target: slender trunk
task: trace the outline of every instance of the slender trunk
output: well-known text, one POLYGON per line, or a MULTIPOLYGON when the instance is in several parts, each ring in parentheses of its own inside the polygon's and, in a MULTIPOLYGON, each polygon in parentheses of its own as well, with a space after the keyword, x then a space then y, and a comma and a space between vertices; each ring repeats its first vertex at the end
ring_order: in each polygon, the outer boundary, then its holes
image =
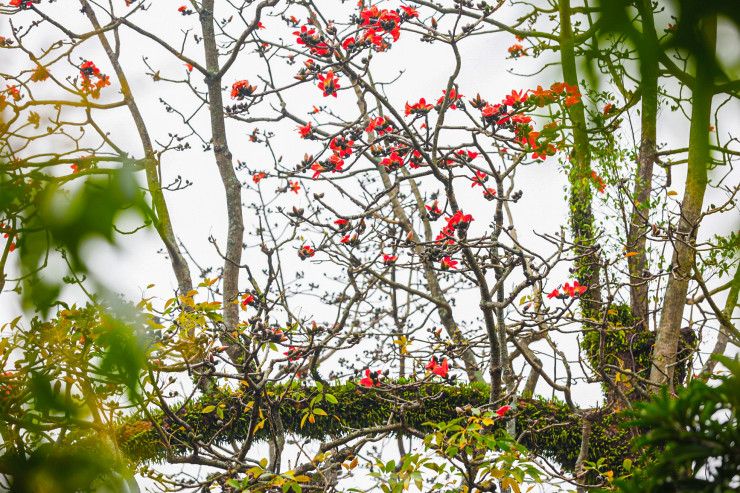
MULTIPOLYGON (((168 252, 174 273, 176 277, 180 294, 185 296, 192 288, 192 279, 188 265, 177 244, 165 199, 161 187, 152 141, 129 84, 125 72, 120 64, 118 53, 113 50, 104 33, 101 32, 98 37, 112 65, 121 86, 121 91, 125 102, 133 119, 142 144, 145 155, 144 163, 148 189, 150 193, 155 214, 154 225, 168 252)), ((86 0, 80 0, 84 12, 95 29, 100 31, 101 26, 93 9, 86 0)))
POLYGON ((241 197, 241 186, 232 164, 232 155, 228 146, 225 126, 221 84, 223 79, 219 75, 219 58, 214 25, 214 0, 204 0, 199 14, 203 37, 206 65, 208 73, 205 79, 207 85, 213 149, 217 165, 225 191, 228 222, 226 249, 222 276, 223 288, 224 319, 227 331, 231 331, 237 326, 239 314, 237 297, 239 293, 238 282, 242 251, 244 228, 241 197))
POLYGON ((640 67, 641 79, 640 83, 641 99, 641 136, 638 160, 638 166, 633 193, 633 207, 627 241, 627 250, 638 254, 628 258, 630 277, 631 310, 636 323, 636 330, 643 331, 648 329, 648 306, 649 288, 645 274, 648 269, 646 247, 646 228, 648 227, 649 211, 648 206, 652 187, 653 169, 656 150, 656 126, 658 106, 658 81, 659 69, 657 53, 658 43, 655 31, 652 7, 650 0, 642 0, 640 11, 643 33, 643 38, 640 51, 640 67))
MULTIPOLYGON (((592 196, 590 184, 591 176, 591 159, 584 104, 580 102, 568 107, 568 113, 573 126, 573 150, 571 154, 571 165, 569 180, 571 185, 570 202, 572 233, 579 257, 576 273, 579 283, 590 287, 582 297, 582 305, 586 314, 592 314, 597 308, 601 298, 600 283, 599 252, 595 251, 593 217, 591 204, 592 196)), ((560 5, 560 20, 561 30, 559 42, 564 83, 573 86, 578 84, 573 28, 572 30, 570 0, 561 0, 560 5)))
POLYGON ((695 244, 707 182, 707 167, 709 159, 709 135, 713 90, 714 56, 716 41, 717 18, 715 14, 703 20, 701 28, 707 43, 707 51, 696 57, 696 76, 694 84, 687 173, 684 197, 681 206, 681 214, 677 230, 673 236, 675 248, 661 316, 657 332, 650 376, 650 381, 655 384, 654 392, 660 391, 658 386, 668 384, 672 386, 681 326, 689 283, 695 261, 695 244))
MULTIPOLYGON (((740 292, 740 264, 738 266, 730 288, 723 312, 725 319, 731 323, 733 312, 738 303, 738 299, 740 292)), ((730 327, 725 323, 721 321, 720 329, 717 340, 711 354, 714 355, 723 355, 726 349, 730 336, 730 327)), ((702 369, 702 373, 707 376, 711 375, 718 361, 709 358, 702 369)))

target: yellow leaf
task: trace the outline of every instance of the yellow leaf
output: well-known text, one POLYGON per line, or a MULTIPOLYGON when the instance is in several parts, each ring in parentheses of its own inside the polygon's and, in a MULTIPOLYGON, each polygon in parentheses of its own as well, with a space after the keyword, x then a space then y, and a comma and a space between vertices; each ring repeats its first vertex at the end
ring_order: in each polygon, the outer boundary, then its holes
POLYGON ((677 195, 677 192, 672 190, 667 193, 668 196, 672 196, 677 195))
POLYGON ((625 257, 629 257, 634 256, 640 254, 637 252, 629 252, 625 254, 625 257))

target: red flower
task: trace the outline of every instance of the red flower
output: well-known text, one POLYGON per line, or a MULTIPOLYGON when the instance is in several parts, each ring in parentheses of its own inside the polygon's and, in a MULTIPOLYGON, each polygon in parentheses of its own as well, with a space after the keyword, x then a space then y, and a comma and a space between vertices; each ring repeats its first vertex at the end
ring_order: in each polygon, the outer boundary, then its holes
POLYGON ((496 194, 497 193, 495 189, 491 188, 488 188, 484 189, 484 198, 485 198, 490 201, 494 199, 496 194))
POLYGON ((386 266, 390 266, 396 263, 398 257, 393 255, 384 254, 383 257, 383 262, 386 266))
POLYGON ((298 254, 299 258, 302 260, 306 260, 306 259, 314 256, 315 254, 315 250, 311 247, 308 245, 304 245, 299 249, 298 254))
POLYGON ((242 80, 244 81, 239 81, 233 84, 232 87, 231 97, 234 99, 241 100, 252 95, 257 89, 257 86, 250 86, 248 80, 242 80))
POLYGON ((259 183, 262 179, 266 177, 266 174, 262 172, 254 174, 252 178, 254 183, 259 183))
POLYGON ((302 357, 301 353, 298 349, 293 346, 289 346, 289 351, 282 353, 287 356, 289 362, 295 361, 302 357))
POLYGON ((504 104, 510 106, 514 106, 524 102, 527 100, 527 94, 522 91, 517 92, 514 90, 512 90, 511 94, 507 95, 502 102, 504 104))
POLYGON ((297 181, 289 181, 290 189, 290 191, 296 193, 297 195, 301 187, 300 186, 297 181))
POLYGON ((246 307, 247 306, 254 306, 255 304, 255 297, 251 294, 248 293, 244 298, 242 302, 242 305, 246 307))
POLYGON ((547 297, 549 299, 551 299, 555 297, 559 297, 560 295, 559 291, 558 289, 554 289, 547 297))
POLYGON ((337 91, 340 87, 338 83, 338 79, 334 77, 333 69, 331 70, 324 76, 319 74, 318 78, 321 82, 317 85, 323 92, 324 97, 332 95, 337 98, 337 91))
POLYGON ((612 112, 613 104, 611 103, 607 103, 604 108, 603 110, 603 114, 606 115, 607 115, 612 112))
POLYGON ((307 125, 303 126, 299 126, 297 127, 301 138, 309 140, 313 138, 312 130, 311 125, 312 122, 308 122, 307 125))
POLYGON ((449 256, 448 256, 441 259, 440 264, 441 269, 446 271, 450 269, 457 269, 456 264, 457 266, 458 262, 453 260, 451 260, 449 256))
POLYGON ((598 175, 597 175, 595 171, 592 171, 591 178, 597 185, 599 193, 604 193, 605 191, 605 184, 602 178, 598 175))
POLYGON ((571 297, 579 296, 585 292, 589 288, 586 286, 580 286, 577 280, 572 287, 567 283, 563 286, 563 290, 571 297))
POLYGON ((429 363, 425 367, 425 369, 430 370, 434 374, 439 376, 443 378, 447 378, 449 369, 448 362, 446 358, 442 360, 441 364, 438 365, 436 357, 433 356, 429 363))
POLYGON ((337 154, 333 154, 330 158, 322 163, 315 162, 310 168, 315 172, 312 179, 317 179, 320 173, 327 171, 334 173, 338 171, 341 173, 344 162, 337 154))
POLYGON ((503 417, 505 413, 509 411, 511 408, 510 406, 506 405, 501 407, 495 411, 499 418, 503 417))
POLYGON ((353 37, 348 37, 343 41, 342 46, 345 50, 349 51, 354 48, 354 47, 356 43, 356 39, 353 37))
POLYGON ((297 43, 299 44, 308 46, 312 54, 319 55, 326 55, 328 52, 328 46, 316 32, 313 28, 309 30, 306 26, 302 26, 300 31, 293 32, 294 35, 298 36, 297 43))
POLYGON ((462 210, 458 210, 454 215, 447 219, 447 227, 456 229, 460 232, 466 231, 469 226, 470 222, 474 220, 471 214, 463 214, 462 210))
POLYGON ((409 20, 414 17, 418 18, 420 13, 411 7, 405 6, 400 6, 400 9, 404 12, 401 17, 405 20, 409 20))
POLYGON ((185 65, 188 70, 188 71, 192 71, 194 67, 193 66, 192 64, 188 63, 185 64, 185 65))
POLYGON ((475 176, 472 180, 473 182, 471 188, 477 186, 477 185, 484 186, 484 184, 488 179, 488 175, 485 173, 481 171, 477 171, 475 176))
POLYGON ((372 119, 366 128, 365 131, 369 133, 375 131, 379 137, 385 133, 389 133, 394 131, 394 130, 389 121, 383 117, 377 117, 372 119))
POLYGON ((531 94, 531 99, 533 99, 538 107, 542 107, 554 101, 552 90, 545 90, 540 86, 535 90, 528 90, 531 94))
POLYGON ((43 81, 47 79, 50 75, 46 68, 38 64, 34 72, 31 76, 31 81, 36 82, 43 81))
POLYGON ((360 242, 357 232, 350 237, 349 233, 343 237, 340 241, 340 243, 349 245, 351 247, 359 246, 360 242))
POLYGON ((342 158, 349 157, 352 153, 352 149, 351 147, 355 142, 344 136, 336 136, 330 143, 330 148, 338 154, 342 158))
POLYGON ((512 115, 511 117, 511 121, 521 124, 527 124, 531 122, 532 121, 531 117, 524 115, 516 114, 518 115, 512 115))
POLYGON ((425 98, 421 98, 417 103, 413 105, 409 105, 407 101, 405 108, 405 116, 409 116, 411 114, 427 114, 434 107, 430 104, 427 104, 425 98))
POLYGON ((462 99, 464 95, 456 93, 456 89, 452 88, 448 97, 446 90, 442 91, 444 95, 443 97, 439 98, 436 105, 436 109, 440 109, 443 102, 446 97, 449 102, 450 100, 450 108, 454 110, 459 106, 462 107, 463 103, 462 99))
POLYGON ((526 49, 524 49, 522 45, 518 44, 515 44, 508 48, 508 51, 511 57, 516 58, 527 55, 526 54, 526 49))
POLYGON ((365 372, 366 377, 359 381, 359 384, 369 388, 375 386, 379 386, 380 384, 379 378, 382 371, 378 370, 376 372, 372 372, 367 368, 365 372))
POLYGON ((424 205, 427 210, 431 220, 435 220, 439 218, 443 213, 443 211, 438 208, 438 202, 436 199, 431 206, 429 205, 424 205))
POLYGON ((401 168, 404 164, 403 158, 396 152, 392 152, 390 156, 383 159, 380 164, 386 167, 386 170, 389 172, 395 171, 401 168))

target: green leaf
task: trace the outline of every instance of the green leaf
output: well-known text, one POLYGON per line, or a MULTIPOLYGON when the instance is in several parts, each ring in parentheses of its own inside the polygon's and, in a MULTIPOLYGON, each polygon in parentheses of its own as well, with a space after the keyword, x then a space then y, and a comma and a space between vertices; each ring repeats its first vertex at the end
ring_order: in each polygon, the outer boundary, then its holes
POLYGON ((201 410, 201 413, 208 413, 213 412, 216 408, 216 406, 212 405, 208 405, 210 406, 207 406, 201 410))

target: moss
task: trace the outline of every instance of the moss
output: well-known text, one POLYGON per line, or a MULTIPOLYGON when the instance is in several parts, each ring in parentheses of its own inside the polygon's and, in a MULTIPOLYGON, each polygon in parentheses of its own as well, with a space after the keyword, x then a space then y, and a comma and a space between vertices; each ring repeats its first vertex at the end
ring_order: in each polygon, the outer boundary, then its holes
MULTIPOLYGON (((604 364, 616 366, 637 373, 646 378, 651 366, 651 358, 656 335, 652 332, 634 330, 635 320, 628 305, 611 305, 607 315, 608 327, 604 341, 604 364)), ((683 386, 687 376, 688 362, 684 361, 691 353, 696 344, 696 337, 692 330, 684 328, 681 332, 681 338, 678 355, 679 364, 675 365, 674 386, 683 386)), ((597 330, 590 330, 585 332, 581 344, 592 367, 597 367, 599 363, 599 353, 601 332, 597 330)), ((634 390, 626 387, 625 392, 631 398, 634 390)), ((609 395, 609 390, 606 384, 601 384, 605 394, 609 395)), ((607 374, 614 374, 608 370, 607 374)))
MULTIPOLYGON (((284 428, 300 437, 322 441, 345 435, 354 430, 387 423, 392 412, 397 423, 399 410, 394 397, 408 401, 424 402, 420 408, 405 411, 405 419, 408 426, 428 433, 432 429, 424 423, 448 421, 458 417, 456 408, 467 406, 481 407, 487 403, 489 390, 486 384, 453 386, 438 384, 425 385, 420 389, 411 390, 401 388, 390 393, 360 388, 350 382, 326 389, 337 399, 337 404, 331 404, 325 400, 316 405, 326 412, 327 416, 315 415, 315 424, 303 419, 307 410, 304 398, 312 395, 309 389, 294 386, 289 389, 278 387, 271 389, 274 397, 286 392, 285 398, 279 409, 284 428)), ((573 470, 580 449, 581 433, 581 419, 559 400, 519 399, 516 417, 518 431, 525 430, 521 442, 530 449, 559 463, 567 470, 573 470)), ((245 439, 249 430, 250 409, 245 405, 255 399, 241 393, 222 392, 210 399, 193 403, 179 412, 180 417, 193 428, 195 436, 214 437, 216 443, 245 439), (223 420, 218 416, 216 411, 202 412, 207 406, 222 406, 223 420)), ((602 456, 615 468, 630 456, 630 435, 628 430, 619 427, 622 418, 610 414, 596 421, 593 426, 589 459, 594 461, 602 456)), ((149 461, 163 461, 166 457, 166 451, 156 430, 148 421, 133 419, 120 428, 119 441, 122 449, 132 460, 149 461)), ((159 414, 154 417, 166 434, 175 454, 185 453, 192 448, 188 443, 188 433, 169 418, 159 414)), ((263 440, 268 436, 267 424, 256 432, 256 439, 263 440)))

